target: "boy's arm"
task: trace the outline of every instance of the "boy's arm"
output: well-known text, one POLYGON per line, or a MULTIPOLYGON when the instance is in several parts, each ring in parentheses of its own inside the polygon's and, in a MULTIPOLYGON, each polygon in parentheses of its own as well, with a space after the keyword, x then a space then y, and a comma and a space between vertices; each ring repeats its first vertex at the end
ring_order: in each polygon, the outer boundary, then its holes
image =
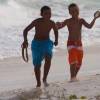
POLYGON ((53 21, 53 26, 52 24, 53 28, 55 37, 55 40, 54 45, 57 46, 58 44, 58 30, 55 23, 53 21))
POLYGON ((25 28, 23 32, 24 42, 22 44, 23 49, 24 48, 28 47, 27 35, 29 30, 31 30, 35 25, 35 21, 32 21, 31 24, 30 24, 25 28))
POLYGON ((95 20, 98 18, 94 18, 89 25, 89 23, 88 23, 83 19, 82 18, 82 23, 85 27, 90 28, 92 28, 95 22, 95 20))
POLYGON ((65 20, 62 22, 56 22, 56 26, 58 30, 59 29, 62 28, 66 26, 68 22, 69 21, 65 20))
POLYGON ((32 21, 31 24, 30 24, 25 28, 23 32, 24 42, 27 42, 27 37, 28 31, 32 29, 35 25, 36 22, 34 21, 32 21))

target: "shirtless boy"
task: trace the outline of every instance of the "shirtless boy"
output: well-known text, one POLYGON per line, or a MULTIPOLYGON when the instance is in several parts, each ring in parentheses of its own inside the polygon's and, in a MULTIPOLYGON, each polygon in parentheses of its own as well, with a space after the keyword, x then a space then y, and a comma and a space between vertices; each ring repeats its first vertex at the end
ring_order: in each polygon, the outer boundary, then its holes
POLYGON ((73 82, 73 81, 77 81, 77 77, 76 77, 78 73, 78 71, 79 71, 82 64, 83 54, 82 41, 81 37, 82 39, 81 33, 82 29, 82 25, 83 25, 88 28, 89 28, 89 29, 93 27, 94 24, 96 19, 99 17, 100 17, 100 16, 96 17, 94 17, 90 24, 85 21, 84 19, 79 17, 79 8, 77 4, 73 3, 68 6, 69 13, 71 16, 71 18, 67 19, 62 22, 57 22, 56 25, 58 28, 58 29, 62 28, 66 26, 68 27, 69 34, 67 44, 68 52, 69 56, 68 58, 70 66, 70 71, 71 77, 70 81, 73 82))
POLYGON ((43 6, 41 9, 41 18, 38 18, 32 21, 31 24, 30 24, 24 29, 23 34, 24 40, 23 44, 22 44, 25 49, 28 45, 28 42, 27 37, 28 31, 30 31, 34 26, 35 28, 35 35, 31 45, 32 54, 33 60, 34 70, 36 78, 37 83, 36 87, 40 87, 41 85, 41 69, 40 71, 42 60, 43 62, 43 58, 45 60, 44 69, 43 82, 46 87, 48 85, 47 80, 48 73, 51 65, 52 53, 53 45, 53 43, 56 47, 58 44, 58 31, 57 29, 54 21, 50 20, 51 16, 51 8, 47 6, 43 6), (53 41, 50 40, 50 35, 49 37, 51 29, 53 29, 55 37, 55 39, 54 44, 53 41))

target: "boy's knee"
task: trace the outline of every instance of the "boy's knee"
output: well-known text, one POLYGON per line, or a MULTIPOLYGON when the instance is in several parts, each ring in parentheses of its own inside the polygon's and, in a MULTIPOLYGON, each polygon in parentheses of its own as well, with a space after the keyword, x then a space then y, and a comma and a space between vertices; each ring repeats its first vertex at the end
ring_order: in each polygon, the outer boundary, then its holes
POLYGON ((50 56, 45 56, 45 62, 49 63, 50 62, 51 62, 52 57, 50 56))
POLYGON ((34 58, 33 61, 33 65, 38 68, 39 67, 40 67, 42 62, 42 58, 40 57, 36 57, 38 58, 34 58))
POLYGON ((34 69, 36 70, 40 70, 41 66, 42 65, 34 65, 34 69))

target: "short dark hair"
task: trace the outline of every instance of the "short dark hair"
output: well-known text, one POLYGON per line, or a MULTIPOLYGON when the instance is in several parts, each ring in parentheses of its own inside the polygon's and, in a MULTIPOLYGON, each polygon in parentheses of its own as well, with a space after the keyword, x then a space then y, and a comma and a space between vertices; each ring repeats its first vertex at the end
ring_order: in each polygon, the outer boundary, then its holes
POLYGON ((50 10, 52 9, 48 6, 43 6, 41 9, 41 14, 46 10, 50 10))
POLYGON ((69 11, 71 7, 78 7, 76 3, 71 3, 68 7, 69 11))

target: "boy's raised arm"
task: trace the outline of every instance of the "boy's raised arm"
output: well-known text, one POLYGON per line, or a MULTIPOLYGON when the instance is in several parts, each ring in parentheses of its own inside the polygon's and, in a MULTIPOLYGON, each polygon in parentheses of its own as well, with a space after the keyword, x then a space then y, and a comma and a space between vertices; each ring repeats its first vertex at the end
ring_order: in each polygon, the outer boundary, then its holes
POLYGON ((54 45, 57 46, 58 44, 58 30, 55 23, 53 21, 53 27, 55 38, 55 40, 54 45))
POLYGON ((98 17, 94 17, 94 18, 89 25, 89 23, 88 23, 83 19, 82 18, 82 23, 85 27, 89 28, 92 28, 95 22, 98 17))

